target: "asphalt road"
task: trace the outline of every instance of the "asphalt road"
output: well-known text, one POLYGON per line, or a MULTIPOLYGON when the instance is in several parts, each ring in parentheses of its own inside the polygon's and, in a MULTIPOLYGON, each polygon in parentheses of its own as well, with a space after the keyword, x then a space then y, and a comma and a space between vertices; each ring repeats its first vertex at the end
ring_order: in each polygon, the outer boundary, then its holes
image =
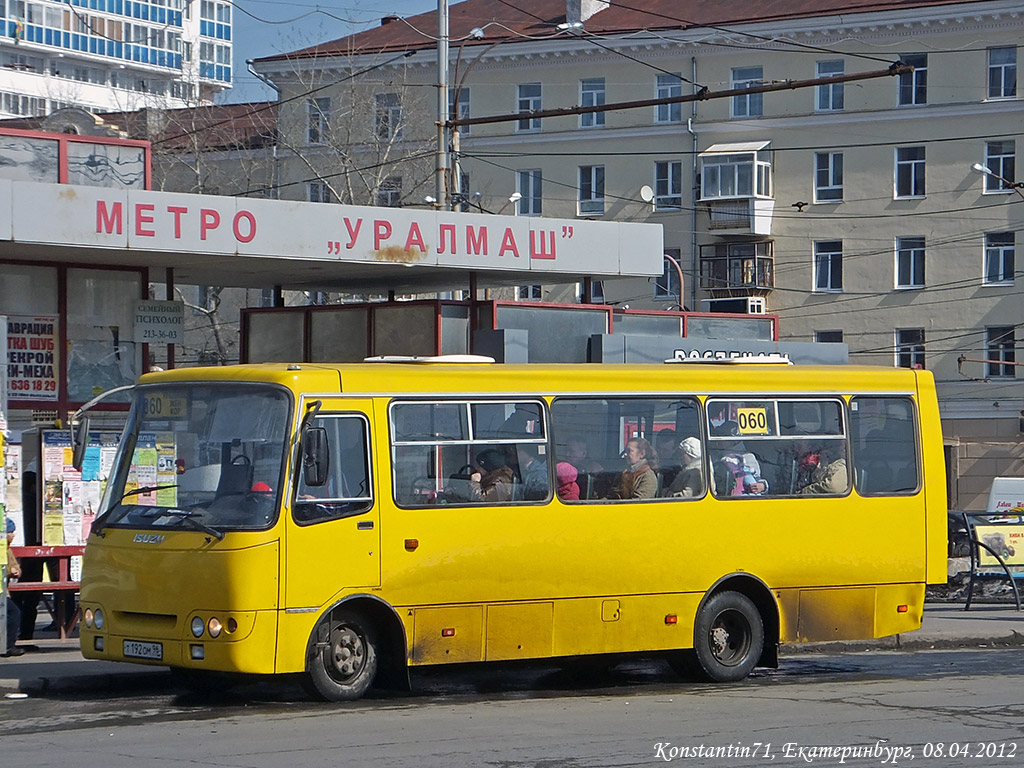
POLYGON ((760 671, 739 685, 709 685, 683 682, 661 661, 630 661, 605 671, 589 665, 565 668, 549 665, 499 666, 417 672, 412 694, 381 694, 348 705, 310 703, 294 681, 245 683, 216 695, 188 692, 169 674, 128 677, 122 689, 0 700, 0 753, 4 765, 18 766, 57 763, 91 768, 213 766, 246 768, 319 766, 552 768, 592 766, 638 766, 669 762, 690 766, 796 766, 817 765, 1012 766, 1024 761, 1024 649, 902 652, 882 651, 836 655, 807 654, 786 658, 778 671, 760 671))

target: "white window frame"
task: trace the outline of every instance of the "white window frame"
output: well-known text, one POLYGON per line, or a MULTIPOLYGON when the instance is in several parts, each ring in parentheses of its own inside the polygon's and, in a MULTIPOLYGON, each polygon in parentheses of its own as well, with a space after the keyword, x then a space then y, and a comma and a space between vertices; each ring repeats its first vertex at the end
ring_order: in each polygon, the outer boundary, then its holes
POLYGON ((374 128, 376 137, 380 140, 388 141, 402 138, 402 108, 400 95, 395 92, 387 92, 375 94, 375 119, 374 128))
POLYGON ((542 216, 542 169, 528 169, 517 171, 516 188, 521 196, 516 205, 517 214, 524 216, 542 216))
POLYGON ((331 101, 330 97, 307 98, 307 113, 308 117, 307 130, 307 144, 326 144, 330 134, 330 123, 331 101))
MULTIPOLYGON (((471 113, 471 91, 469 86, 463 86, 457 89, 453 88, 448 91, 449 97, 449 119, 466 119, 470 117, 471 113), (458 95, 458 100, 457 111, 455 102, 456 92, 458 95)), ((459 133, 464 136, 470 134, 471 126, 458 126, 459 133)))
POLYGON ((515 301, 540 301, 543 297, 543 286, 540 284, 523 285, 515 286, 515 301))
POLYGON ((578 215, 583 216, 603 215, 605 211, 605 165, 593 165, 591 166, 578 166, 578 215))
POLYGON ((927 104, 927 53, 906 55, 901 59, 905 63, 914 66, 914 70, 910 73, 900 74, 898 78, 898 95, 897 102, 899 106, 918 106, 927 104))
MULTIPOLYGON (((819 112, 829 112, 842 111, 844 107, 844 82, 818 85, 815 90, 815 110, 819 112)), ((816 76, 820 78, 845 74, 845 62, 841 60, 828 60, 816 62, 816 76)))
POLYGON ((894 157, 894 199, 903 199, 922 198, 926 196, 926 148, 922 146, 896 147, 894 157), (912 153, 916 154, 920 152, 920 157, 907 157, 912 153))
MULTIPOLYGON (((542 95, 543 91, 541 82, 533 82, 529 83, 522 83, 517 85, 517 104, 516 113, 535 111, 542 109, 542 95)), ((533 132, 541 130, 541 118, 528 117, 515 121, 516 132, 533 132)))
POLYGON ((894 330, 895 367, 915 369, 925 369, 926 353, 925 347, 926 341, 925 328, 904 328, 894 330))
POLYGON ((381 183, 376 192, 376 202, 378 207, 401 207, 402 199, 402 176, 387 176, 381 183))
MULTIPOLYGON (((763 94, 759 92, 748 94, 739 94, 732 97, 731 102, 731 118, 750 118, 763 116, 763 94)), ((759 66, 733 68, 731 72, 731 90, 746 88, 763 83, 763 67, 759 66)))
POLYGON ((1007 326, 990 326, 985 328, 985 355, 986 359, 1000 362, 986 364, 986 378, 1016 378, 1016 366, 1004 364, 1015 362, 1016 333, 1013 325, 1007 326))
MULTIPOLYGON (((663 258, 663 274, 654 280, 653 299, 659 301, 678 301, 680 297, 679 273, 675 265, 667 258, 663 258)), ((673 258, 679 263, 681 256, 681 248, 666 248, 664 254, 673 258)))
POLYGON ((654 183, 655 195, 653 201, 653 210, 657 212, 662 211, 682 211, 682 161, 657 161, 654 165, 654 183))
POLYGON ((985 238, 983 269, 983 285, 1004 286, 1013 285, 1015 281, 1015 232, 986 233, 985 238))
POLYGON ((1017 50, 1015 46, 1008 47, 996 47, 988 49, 988 77, 987 98, 990 100, 1015 98, 1017 94, 1017 50), (1001 61, 996 59, 1006 59, 1001 61))
POLYGON ((328 203, 332 202, 332 197, 329 186, 325 181, 319 180, 315 180, 307 183, 307 199, 309 202, 322 203, 328 203))
MULTIPOLYGON (((605 78, 588 78, 580 80, 580 106, 585 107, 603 106, 606 102, 606 89, 605 78)), ((605 112, 582 113, 579 117, 579 127, 585 129, 603 128, 605 124, 605 112)))
POLYGON ((843 184, 843 152, 820 152, 814 154, 814 203, 835 203, 842 202, 844 193, 843 184))
POLYGON ((1014 188, 1012 185, 1015 180, 1015 139, 986 142, 985 167, 992 172, 984 174, 984 193, 1005 193, 1012 192, 1014 188))
POLYGON ((842 272, 843 253, 842 240, 829 240, 825 241, 814 241, 813 246, 813 292, 820 293, 841 293, 843 289, 842 272))
POLYGON ((915 290, 924 288, 926 284, 926 238, 922 236, 905 236, 896 238, 895 253, 895 288, 899 290, 915 290))
MULTIPOLYGON (((678 97, 682 95, 682 80, 680 74, 657 74, 655 84, 655 97, 659 99, 678 97)), ((673 124, 682 122, 682 115, 681 102, 669 104, 660 104, 655 106, 655 116, 654 120, 656 124, 673 124)))

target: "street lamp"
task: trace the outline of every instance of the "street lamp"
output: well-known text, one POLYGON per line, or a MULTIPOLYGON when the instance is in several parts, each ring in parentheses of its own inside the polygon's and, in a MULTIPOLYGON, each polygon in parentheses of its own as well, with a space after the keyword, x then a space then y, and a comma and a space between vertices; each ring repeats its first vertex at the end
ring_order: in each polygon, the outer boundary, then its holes
POLYGON ((992 177, 1001 181, 1007 189, 1013 189, 1024 200, 1024 191, 1021 190, 1024 188, 1024 182, 1017 182, 1007 179, 1001 175, 996 173, 988 167, 980 163, 976 163, 971 166, 973 171, 992 177))
POLYGON ((517 203, 523 196, 518 191, 513 193, 509 196, 508 201, 496 212, 499 216, 508 206, 508 205, 517 203))

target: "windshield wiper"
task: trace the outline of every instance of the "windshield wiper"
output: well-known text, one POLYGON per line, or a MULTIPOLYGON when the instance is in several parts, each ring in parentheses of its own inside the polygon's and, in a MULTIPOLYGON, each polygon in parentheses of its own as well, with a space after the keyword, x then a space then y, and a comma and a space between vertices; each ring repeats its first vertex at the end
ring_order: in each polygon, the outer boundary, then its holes
POLYGON ((157 507, 142 512, 139 516, 147 518, 157 518, 165 516, 175 517, 180 522, 189 522, 192 526, 201 531, 209 534, 221 541, 224 537, 224 533, 204 523, 198 519, 203 513, 192 510, 188 510, 173 508, 162 508, 157 507))
POLYGON ((102 531, 106 526, 111 515, 111 511, 128 497, 178 487, 178 484, 171 484, 152 486, 144 486, 136 488, 126 492, 112 505, 101 515, 95 520, 90 531, 103 537, 102 531))

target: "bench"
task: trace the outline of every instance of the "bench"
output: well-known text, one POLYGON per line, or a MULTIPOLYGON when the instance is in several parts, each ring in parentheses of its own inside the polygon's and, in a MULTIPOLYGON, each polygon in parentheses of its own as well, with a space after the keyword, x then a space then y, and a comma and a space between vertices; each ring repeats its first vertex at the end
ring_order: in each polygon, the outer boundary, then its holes
POLYGON ((8 583, 8 591, 13 594, 18 592, 39 593, 45 607, 56 625, 59 639, 68 640, 79 620, 80 612, 76 600, 80 587, 80 582, 71 578, 71 558, 84 554, 84 546, 22 546, 11 547, 11 551, 22 565, 23 571, 27 562, 34 560, 42 560, 42 572, 50 571, 51 577, 56 568, 56 579, 48 581, 27 581, 20 579, 8 583), (42 596, 52 594, 54 598, 51 602, 42 596), (68 611, 69 604, 74 607, 68 611))
POLYGON ((1017 581, 1024 578, 1024 514, 1000 515, 963 512, 962 516, 964 528, 968 534, 970 561, 969 583, 966 597, 965 612, 971 605, 975 581, 983 579, 1006 578, 1012 588, 1017 611, 1021 611, 1021 601, 1017 581))

